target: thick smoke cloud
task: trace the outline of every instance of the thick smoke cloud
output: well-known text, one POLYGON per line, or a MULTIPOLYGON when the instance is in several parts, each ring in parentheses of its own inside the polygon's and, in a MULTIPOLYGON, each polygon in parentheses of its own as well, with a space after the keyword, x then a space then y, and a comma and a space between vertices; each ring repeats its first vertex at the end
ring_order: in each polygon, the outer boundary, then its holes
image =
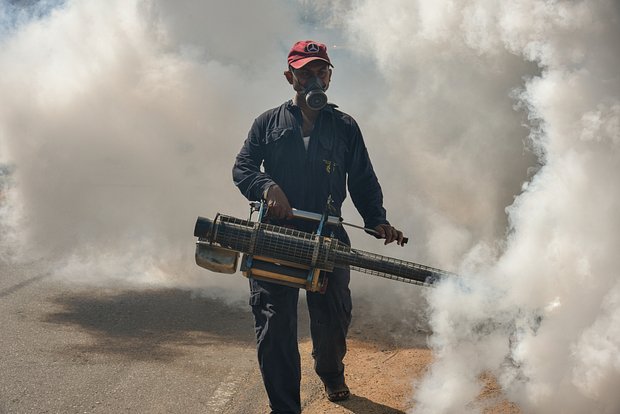
MULTIPOLYGON (((475 399, 481 388, 480 374, 490 372, 497 377, 509 397, 527 412, 614 413, 620 408, 616 390, 620 385, 620 333, 617 328, 619 307, 617 211, 620 197, 615 178, 620 166, 620 102, 618 6, 610 1, 568 2, 527 1, 522 3, 390 1, 387 5, 361 1, 351 15, 350 34, 370 48, 390 85, 394 102, 404 110, 391 118, 396 120, 391 138, 400 144, 391 156, 411 161, 409 167, 400 171, 413 184, 408 206, 428 225, 429 256, 458 262, 466 280, 449 282, 429 292, 430 322, 434 333, 431 342, 438 358, 427 377, 417 386, 415 413, 449 413, 480 412, 485 408, 475 399), (528 146, 538 156, 538 163, 524 162, 529 156, 519 154, 524 131, 509 107, 527 116, 528 146), (501 239, 502 206, 508 206, 508 233, 501 239), (520 181, 525 181, 522 192, 513 203, 511 197, 519 193, 520 181), (402 132, 415 129, 418 135, 402 132)), ((379 112, 373 126, 387 115, 379 112)))
MULTIPOLYGON (((2 142, 2 162, 8 172, 6 178, 5 197, 14 197, 13 203, 3 203, 3 250, 16 245, 14 236, 10 241, 4 235, 22 233, 22 258, 40 257, 64 264, 58 274, 98 282, 111 278, 130 283, 159 283, 177 285, 204 285, 205 274, 192 264, 192 227, 196 216, 225 211, 239 215, 247 214, 239 193, 231 184, 230 168, 254 115, 288 96, 278 75, 284 67, 281 60, 295 17, 291 10, 277 3, 279 13, 261 18, 258 5, 248 5, 241 16, 233 6, 194 5, 190 2, 175 2, 173 10, 167 2, 64 2, 43 14, 35 11, 50 4, 10 6, 3 3, 3 14, 15 26, 2 37, 0 131, 2 142), (252 44, 234 28, 236 24, 253 32, 252 44), (264 93, 279 89, 277 94, 264 93)), ((213 277, 218 286, 226 282, 213 277)))
MULTIPOLYGON (((299 38, 316 38, 327 43, 336 66, 329 97, 359 120, 384 190, 389 219, 411 237, 411 246, 401 249, 379 247, 375 239, 352 234, 355 247, 458 271, 464 278, 446 282, 420 299, 419 288, 406 289, 391 281, 354 278, 354 292, 370 296, 380 316, 406 318, 427 307, 436 361, 425 379, 416 386, 416 413, 482 412, 485 407, 477 400, 483 372, 495 375, 509 398, 530 413, 618 413, 620 377, 620 310, 618 209, 620 196, 615 179, 620 166, 620 55, 617 51, 619 8, 614 0, 570 1, 529 0, 524 2, 367 0, 320 2, 274 0, 238 3, 141 1, 0 3, 0 183, 0 251, 3 258, 47 260, 59 276, 99 284, 114 283, 179 286, 246 296, 243 278, 211 275, 193 264, 191 231, 196 215, 212 216, 219 211, 245 217, 245 203, 230 181, 230 166, 253 117, 292 95, 281 75, 288 46, 299 38)), ((344 209, 348 220, 358 221, 350 202, 344 209)), ((407 320, 412 329, 422 322, 407 320)))

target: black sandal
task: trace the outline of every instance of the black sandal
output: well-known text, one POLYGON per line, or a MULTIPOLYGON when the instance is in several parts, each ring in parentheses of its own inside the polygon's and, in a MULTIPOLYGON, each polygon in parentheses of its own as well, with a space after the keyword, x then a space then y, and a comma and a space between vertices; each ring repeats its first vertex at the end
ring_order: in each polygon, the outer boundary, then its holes
POLYGON ((346 384, 344 383, 338 386, 332 387, 325 385, 325 391, 327 395, 328 401, 335 402, 347 400, 350 396, 350 391, 346 384))

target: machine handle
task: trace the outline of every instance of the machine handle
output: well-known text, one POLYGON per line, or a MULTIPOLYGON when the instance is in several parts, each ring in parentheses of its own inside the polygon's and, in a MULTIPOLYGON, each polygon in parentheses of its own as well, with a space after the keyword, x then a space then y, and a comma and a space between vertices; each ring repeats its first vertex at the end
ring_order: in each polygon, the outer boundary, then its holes
MULTIPOLYGON (((373 229, 367 228, 350 223, 344 222, 343 217, 332 216, 328 216, 326 223, 329 225, 344 225, 363 230, 378 237, 378 232, 373 229)), ((292 208, 293 217, 301 219, 320 222, 322 219, 322 215, 318 213, 311 212, 294 208, 292 208)), ((250 202, 250 206, 253 210, 258 211, 261 205, 261 202, 255 201, 250 202)), ((402 243, 403 247, 408 241, 408 238, 404 236, 402 243)))

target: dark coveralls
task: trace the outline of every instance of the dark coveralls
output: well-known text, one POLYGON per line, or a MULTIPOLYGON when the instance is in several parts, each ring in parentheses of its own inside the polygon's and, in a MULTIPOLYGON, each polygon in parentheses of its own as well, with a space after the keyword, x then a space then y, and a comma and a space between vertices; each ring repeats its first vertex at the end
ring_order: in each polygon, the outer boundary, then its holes
MULTIPOLYGON (((289 101, 278 107, 267 111, 255 119, 233 168, 233 181, 248 200, 261 200, 265 190, 276 183, 282 188, 292 207, 312 212, 323 213, 330 194, 335 208, 329 214, 341 216, 341 206, 346 197, 347 185, 355 206, 363 218, 365 227, 373 228, 380 224, 387 224, 382 192, 368 155, 360 129, 354 119, 330 104, 321 111, 316 121, 306 151, 302 138, 302 116, 299 107, 289 101)), ((265 387, 269 397, 272 413, 301 413, 300 388, 301 372, 297 338, 297 311, 298 289, 251 279, 250 284, 251 291, 250 302, 255 319, 258 358, 265 387)), ((344 365, 342 361, 346 352, 346 337, 351 318, 351 296, 349 288, 350 273, 348 269, 335 269, 328 277, 328 285, 325 294, 307 292, 307 302, 310 316, 315 370, 325 385, 333 387, 344 383, 344 365)), ((293 220, 295 227, 308 232, 316 231, 317 224, 293 220)), ((334 231, 334 236, 349 245, 349 238, 341 227, 334 231)))

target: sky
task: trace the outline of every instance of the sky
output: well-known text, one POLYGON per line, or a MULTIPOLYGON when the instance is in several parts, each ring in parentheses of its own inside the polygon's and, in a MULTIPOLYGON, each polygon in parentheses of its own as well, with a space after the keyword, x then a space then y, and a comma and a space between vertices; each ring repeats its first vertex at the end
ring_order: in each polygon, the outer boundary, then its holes
MULTIPOLYGON (((314 39, 327 44, 335 67, 328 98, 358 121, 383 190, 389 220, 411 239, 405 248, 386 247, 362 233, 351 232, 353 247, 457 272, 463 276, 428 290, 358 274, 352 279, 354 297, 369 299, 377 318, 404 318, 414 330, 424 325, 433 332, 429 344, 437 357, 427 376, 416 384, 416 413, 476 413, 485 409, 476 399, 483 371, 496 375, 507 396, 529 413, 617 413, 620 407, 620 344, 619 223, 620 105, 619 4, 613 0, 569 1, 524 0, 519 2, 391 0, 221 2, 133 0, 0 1, 0 258, 15 261, 47 260, 60 281, 100 286, 177 287, 238 302, 248 298, 243 277, 212 274, 193 264, 193 225, 197 215, 212 217, 218 212, 246 218, 248 205, 232 183, 230 168, 255 116, 291 98, 293 93, 283 76, 287 51, 297 39, 314 39)), ((343 213, 348 222, 362 222, 348 200, 343 213)))

